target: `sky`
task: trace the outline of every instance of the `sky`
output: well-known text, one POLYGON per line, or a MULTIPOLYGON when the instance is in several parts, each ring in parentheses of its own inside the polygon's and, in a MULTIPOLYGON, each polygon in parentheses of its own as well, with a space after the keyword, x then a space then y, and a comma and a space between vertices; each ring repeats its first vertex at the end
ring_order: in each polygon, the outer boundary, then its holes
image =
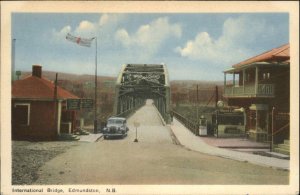
POLYGON ((65 39, 68 32, 76 37, 88 38, 97 37, 97 75, 117 77, 123 64, 167 64, 170 80, 195 80, 222 81, 224 77, 223 72, 235 64, 266 51, 280 46, 289 42, 289 13, 280 13, 275 13, 165 13, 86 13, 12 13, 12 39, 16 39, 15 46, 15 70, 30 71, 33 64, 42 64, 43 70, 76 74, 95 74, 95 40, 90 47, 83 47, 65 39))

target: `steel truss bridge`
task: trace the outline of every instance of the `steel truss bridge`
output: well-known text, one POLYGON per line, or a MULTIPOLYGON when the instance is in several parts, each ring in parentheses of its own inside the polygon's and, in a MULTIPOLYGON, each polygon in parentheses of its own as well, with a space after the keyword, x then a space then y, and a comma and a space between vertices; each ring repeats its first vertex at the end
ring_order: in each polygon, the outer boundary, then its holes
POLYGON ((165 121, 166 123, 170 123, 170 91, 169 78, 166 65, 162 64, 124 64, 122 67, 117 79, 115 92, 114 113, 117 116, 127 116, 143 105, 145 104, 146 99, 153 99, 156 107, 165 121))

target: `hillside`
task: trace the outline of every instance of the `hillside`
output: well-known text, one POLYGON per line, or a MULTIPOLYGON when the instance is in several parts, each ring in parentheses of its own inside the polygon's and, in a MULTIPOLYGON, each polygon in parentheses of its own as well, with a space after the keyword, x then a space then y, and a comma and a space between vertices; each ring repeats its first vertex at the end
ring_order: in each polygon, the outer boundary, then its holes
MULTIPOLYGON (((174 86, 188 88, 192 88, 197 85, 202 88, 205 87, 207 88, 217 86, 221 86, 223 85, 223 81, 215 81, 195 80, 171 80, 170 83, 171 86, 174 86)), ((82 74, 84 75, 66 73, 58 72, 58 80, 64 80, 80 82, 87 82, 94 81, 94 75, 92 75, 82 74)), ((100 82, 106 81, 110 81, 112 82, 116 81, 116 77, 102 76, 97 75, 97 80, 100 82)), ((56 72, 50 71, 43 71, 43 77, 45 77, 49 79, 50 80, 54 80, 56 72)), ((32 74, 30 73, 32 72, 22 72, 22 74, 19 79, 22 79, 32 74)))
POLYGON ((205 81, 187 80, 172 80, 174 81, 170 81, 170 85, 173 90, 179 88, 182 90, 187 90, 196 89, 198 84, 198 89, 211 89, 216 87, 214 86, 223 87, 223 81, 205 81))
MULTIPOLYGON (((58 72, 58 80, 64 80, 75 81, 80 82, 78 81, 85 82, 94 81, 95 76, 93 75, 85 75, 87 74, 82 75, 65 73, 58 72)), ((47 71, 43 71, 42 76, 47 78, 50 80, 54 80, 57 72, 47 71)), ((116 79, 116 77, 100 76, 98 74, 97 79, 97 80, 101 82, 102 81, 115 81, 116 79)), ((32 74, 30 73, 32 72, 22 72, 20 79, 24 78, 32 74)))

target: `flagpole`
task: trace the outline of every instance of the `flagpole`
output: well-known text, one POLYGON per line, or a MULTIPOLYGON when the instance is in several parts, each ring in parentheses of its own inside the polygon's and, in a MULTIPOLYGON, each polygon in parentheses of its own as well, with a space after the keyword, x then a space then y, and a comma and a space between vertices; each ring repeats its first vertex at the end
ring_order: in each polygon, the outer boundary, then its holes
POLYGON ((94 106, 94 133, 97 133, 97 37, 94 37, 90 39, 86 39, 84 38, 72 36, 69 32, 66 36, 66 39, 70 41, 78 44, 79 45, 87 47, 91 47, 91 44, 94 39, 95 39, 95 89, 94 106))
POLYGON ((11 81, 14 81, 15 79, 15 73, 16 75, 15 66, 15 49, 16 39, 14 39, 16 38, 12 39, 12 60, 11 58, 12 66, 12 72, 11 77, 12 75, 11 81))
POLYGON ((94 106, 94 133, 97 133, 97 37, 95 37, 95 98, 94 103, 95 101, 94 106))

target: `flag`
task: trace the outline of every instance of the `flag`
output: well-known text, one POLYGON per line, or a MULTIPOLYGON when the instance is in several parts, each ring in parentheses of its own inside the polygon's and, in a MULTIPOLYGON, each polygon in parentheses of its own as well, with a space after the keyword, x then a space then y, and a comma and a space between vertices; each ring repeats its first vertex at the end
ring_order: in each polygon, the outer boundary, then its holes
POLYGON ((78 37, 72 36, 69 32, 66 37, 66 39, 70 41, 78 44, 79 45, 87 47, 90 47, 92 42, 95 38, 90 38, 90 39, 78 37))

